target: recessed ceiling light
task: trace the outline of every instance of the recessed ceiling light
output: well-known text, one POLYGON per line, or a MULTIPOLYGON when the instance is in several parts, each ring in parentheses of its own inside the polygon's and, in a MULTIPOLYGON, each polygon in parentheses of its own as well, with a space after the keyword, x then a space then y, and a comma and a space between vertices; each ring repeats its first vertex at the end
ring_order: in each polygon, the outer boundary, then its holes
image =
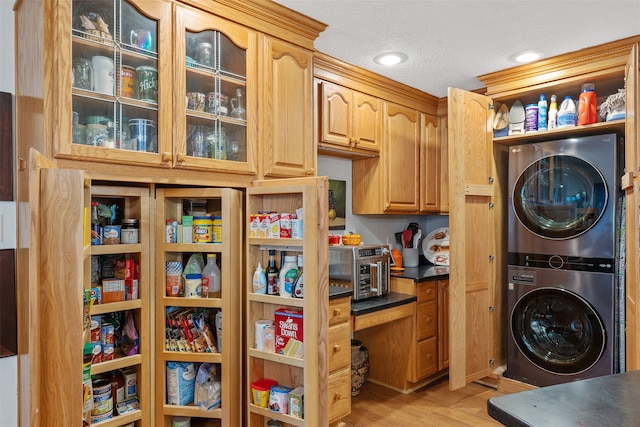
POLYGON ((512 59, 517 62, 522 63, 526 63, 538 60, 542 57, 542 53, 537 51, 526 51, 513 55, 512 59))
POLYGON ((405 62, 408 58, 406 54, 399 52, 390 52, 378 55, 374 58, 374 62, 383 65, 396 65, 405 62))

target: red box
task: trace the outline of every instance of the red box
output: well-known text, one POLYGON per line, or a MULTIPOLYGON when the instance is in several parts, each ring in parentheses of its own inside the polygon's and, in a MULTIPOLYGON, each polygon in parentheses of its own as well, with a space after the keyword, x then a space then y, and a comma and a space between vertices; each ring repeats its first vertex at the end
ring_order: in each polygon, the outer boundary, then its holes
POLYGON ((303 311, 299 309, 281 308, 276 310, 274 315, 275 337, 275 352, 279 354, 283 354, 295 357, 303 357, 303 311))

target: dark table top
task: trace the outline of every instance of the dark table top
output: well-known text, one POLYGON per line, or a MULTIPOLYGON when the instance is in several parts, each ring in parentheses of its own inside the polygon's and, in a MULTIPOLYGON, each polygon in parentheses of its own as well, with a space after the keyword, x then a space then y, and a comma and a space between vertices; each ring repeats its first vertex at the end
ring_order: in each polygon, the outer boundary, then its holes
POLYGON ((640 425, 640 370, 625 373, 610 375, 509 394, 490 398, 487 403, 488 415, 509 427, 572 427, 576 426, 593 427, 635 427, 640 425))
POLYGON ((418 298, 414 295, 403 294, 403 293, 392 292, 388 294, 355 302, 351 301, 351 314, 356 316, 395 307, 413 302, 418 298))
POLYGON ((449 266, 437 266, 432 264, 425 260, 424 263, 417 267, 408 267, 401 271, 392 271, 390 276, 395 277, 408 278, 420 282, 426 280, 441 279, 448 278, 449 274, 449 266))

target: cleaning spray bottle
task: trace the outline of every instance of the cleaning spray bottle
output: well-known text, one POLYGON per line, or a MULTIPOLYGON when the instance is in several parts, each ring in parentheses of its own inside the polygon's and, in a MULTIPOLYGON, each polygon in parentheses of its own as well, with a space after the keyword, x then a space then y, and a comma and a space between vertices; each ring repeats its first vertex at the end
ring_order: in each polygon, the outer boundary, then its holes
POLYGON ((555 94, 551 96, 550 100, 550 104, 548 112, 548 129, 553 129, 557 128, 557 112, 558 114, 557 105, 557 101, 556 96, 555 94))
POLYGON ((260 261, 254 273, 252 282, 253 288, 254 293, 261 294, 267 294, 267 280, 266 275, 262 267, 260 261))

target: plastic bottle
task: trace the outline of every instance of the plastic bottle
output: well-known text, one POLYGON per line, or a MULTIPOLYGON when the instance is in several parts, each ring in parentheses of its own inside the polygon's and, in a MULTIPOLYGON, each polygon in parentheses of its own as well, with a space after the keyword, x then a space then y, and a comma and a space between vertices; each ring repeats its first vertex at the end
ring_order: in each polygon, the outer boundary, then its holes
POLYGON ((551 96, 550 101, 550 106, 548 112, 548 129, 555 129, 557 126, 557 105, 556 96, 555 94, 551 96))
POLYGON ((292 297, 295 281, 297 274, 297 263, 296 256, 290 256, 285 256, 285 261, 281 268, 280 272, 279 281, 279 290, 280 296, 285 296, 292 297))
POLYGON ((262 267, 260 261, 253 275, 252 285, 253 283, 253 292, 259 294, 267 294, 267 278, 265 273, 262 267))
POLYGON ((547 130, 548 111, 547 108, 547 100, 545 95, 541 94, 539 98, 538 105, 538 131, 547 130))
POLYGON ((303 259, 303 255, 299 254, 297 257, 297 269, 298 269, 295 281, 293 288, 292 296, 295 298, 304 298, 304 282, 303 259))
POLYGON ((564 127, 575 126, 576 121, 575 120, 575 104, 570 96, 566 96, 563 101, 558 112, 557 121, 557 127, 560 128, 564 127))
POLYGON ((269 250, 269 262, 268 266, 266 270, 267 280, 267 293, 270 295, 278 295, 279 291, 278 281, 279 279, 279 273, 280 271, 275 262, 275 250, 271 249, 273 250, 269 250))
POLYGON ((217 298, 221 297, 221 271, 217 265, 216 258, 217 260, 216 254, 211 254, 207 254, 207 263, 202 273, 202 292, 201 290, 202 297, 208 297, 209 293, 213 297, 217 298))
POLYGON ((596 98, 595 87, 593 83, 587 83, 582 85, 582 89, 578 103, 578 117, 577 124, 580 125, 592 124, 598 122, 597 111, 597 102, 596 98))

